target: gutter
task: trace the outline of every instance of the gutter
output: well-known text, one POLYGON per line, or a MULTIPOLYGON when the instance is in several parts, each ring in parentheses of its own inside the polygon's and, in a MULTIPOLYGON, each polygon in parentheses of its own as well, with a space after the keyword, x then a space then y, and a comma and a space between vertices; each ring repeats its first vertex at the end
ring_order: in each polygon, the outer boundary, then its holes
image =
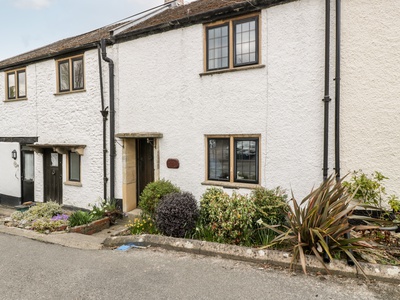
POLYGON ((101 38, 101 44, 102 56, 103 60, 109 64, 109 90, 110 96, 109 94, 110 100, 110 200, 115 200, 115 111, 114 104, 115 100, 114 93, 114 64, 113 60, 107 57, 106 48, 106 40, 101 38))

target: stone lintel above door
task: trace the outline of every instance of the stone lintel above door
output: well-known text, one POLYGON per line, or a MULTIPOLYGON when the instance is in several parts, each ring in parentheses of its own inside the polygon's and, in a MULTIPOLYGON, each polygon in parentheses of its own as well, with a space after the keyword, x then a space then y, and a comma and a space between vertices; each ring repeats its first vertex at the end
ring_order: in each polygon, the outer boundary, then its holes
POLYGON ((86 147, 86 145, 80 144, 29 144, 28 147, 33 149, 36 153, 43 153, 44 148, 45 149, 51 149, 55 152, 59 153, 60 154, 66 154, 70 151, 75 152, 82 156, 84 155, 84 150, 86 147))

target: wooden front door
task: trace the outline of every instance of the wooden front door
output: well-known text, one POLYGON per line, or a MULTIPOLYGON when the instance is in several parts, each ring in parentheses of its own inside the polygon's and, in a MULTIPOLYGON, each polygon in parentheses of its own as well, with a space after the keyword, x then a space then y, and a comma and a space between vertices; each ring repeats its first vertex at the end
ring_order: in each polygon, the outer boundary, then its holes
POLYGON ((47 149, 44 152, 44 202, 53 201, 58 202, 56 203, 62 204, 62 155, 47 149))
POLYGON ((22 199, 21 201, 22 203, 35 200, 34 197, 34 151, 22 150, 22 172, 21 176, 22 186, 22 199))
POLYGON ((137 202, 139 201, 139 197, 143 190, 147 184, 154 181, 154 147, 153 149, 154 139, 137 139, 136 147, 137 161, 137 202))

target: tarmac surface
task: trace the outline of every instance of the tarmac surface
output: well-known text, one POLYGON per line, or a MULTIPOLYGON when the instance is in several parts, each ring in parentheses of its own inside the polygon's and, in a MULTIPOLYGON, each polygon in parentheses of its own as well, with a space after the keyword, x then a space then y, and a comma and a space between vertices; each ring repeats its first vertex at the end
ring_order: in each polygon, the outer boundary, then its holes
MULTIPOLYGON (((291 261, 291 254, 287 252, 272 250, 266 250, 207 242, 194 240, 174 238, 158 235, 125 235, 121 236, 126 229, 126 225, 131 218, 125 217, 109 228, 92 235, 85 235, 77 233, 57 232, 56 233, 44 234, 29 230, 7 226, 3 225, 5 218, 10 216, 15 209, 0 205, 0 233, 18 236, 48 243, 61 245, 66 247, 89 250, 112 249, 123 246, 127 249, 131 247, 157 247, 169 250, 180 251, 203 255, 226 258, 235 260, 262 263, 274 266, 289 268, 291 261)), ((367 275, 369 279, 384 281, 400 284, 400 267, 396 266, 362 263, 360 264, 367 275)), ((349 277, 363 277, 362 272, 355 267, 347 265, 346 261, 335 260, 328 265, 330 275, 337 275, 349 277)), ((307 256, 307 270, 324 274, 327 272, 321 264, 314 256, 307 256)), ((297 272, 301 272, 300 266, 296 267, 297 272)))

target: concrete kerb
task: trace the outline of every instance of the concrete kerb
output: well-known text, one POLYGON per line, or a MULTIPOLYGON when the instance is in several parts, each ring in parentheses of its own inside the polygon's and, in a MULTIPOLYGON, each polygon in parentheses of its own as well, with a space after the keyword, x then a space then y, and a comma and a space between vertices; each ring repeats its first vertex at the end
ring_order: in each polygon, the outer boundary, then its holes
POLYGON ((49 234, 43 234, 30 230, 0 225, 0 233, 24 237, 27 238, 47 243, 56 244, 72 248, 92 250, 99 250, 103 248, 102 244, 105 238, 85 235, 77 233, 56 232, 49 234))
MULTIPOLYGON (((103 243, 104 247, 117 247, 124 244, 133 243, 139 246, 147 246, 158 247, 170 250, 187 252, 201 255, 216 256, 243 261, 262 263, 286 268, 290 267, 292 257, 290 253, 276 250, 266 250, 230 245, 187 239, 182 239, 156 235, 145 235, 125 236, 116 236, 106 238, 103 243)), ((359 263, 369 279, 398 283, 400 282, 400 267, 384 265, 364 263, 359 263)), ((331 275, 341 275, 349 277, 363 277, 361 270, 354 266, 349 266, 345 260, 335 260, 327 265, 331 275)), ((326 273, 325 269, 315 256, 306 256, 307 271, 326 273)), ((301 271, 301 266, 295 263, 295 269, 301 271)))

